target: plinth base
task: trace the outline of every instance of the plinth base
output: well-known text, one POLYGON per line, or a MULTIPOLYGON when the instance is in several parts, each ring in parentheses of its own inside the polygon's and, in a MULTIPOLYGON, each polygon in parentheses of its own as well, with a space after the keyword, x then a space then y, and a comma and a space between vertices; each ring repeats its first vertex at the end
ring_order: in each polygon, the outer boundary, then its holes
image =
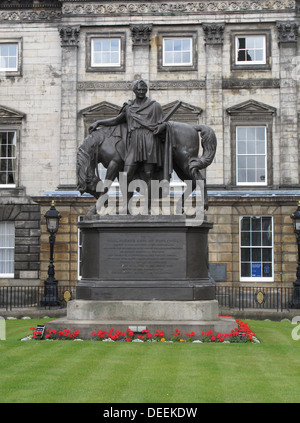
POLYGON ((220 318, 218 315, 218 303, 216 300, 204 301, 95 301, 73 300, 68 303, 67 318, 58 319, 47 324, 47 327, 57 330, 62 330, 66 328, 72 331, 78 330, 81 339, 92 339, 92 333, 101 330, 109 331, 112 327, 115 330, 125 331, 129 328, 136 333, 140 333, 145 329, 153 333, 157 330, 163 330, 166 338, 171 338, 177 328, 183 333, 195 331, 195 339, 200 339, 202 331, 212 330, 215 334, 220 333, 228 333, 236 327, 236 323, 234 319, 230 318, 220 318))

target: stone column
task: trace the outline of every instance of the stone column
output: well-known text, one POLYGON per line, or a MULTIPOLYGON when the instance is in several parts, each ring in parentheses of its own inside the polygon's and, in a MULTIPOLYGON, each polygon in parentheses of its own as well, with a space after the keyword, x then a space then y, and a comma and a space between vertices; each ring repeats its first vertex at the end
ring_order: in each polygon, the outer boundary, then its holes
POLYGON ((277 22, 278 40, 280 48, 280 125, 281 129, 280 136, 280 184, 283 186, 299 184, 299 158, 298 139, 297 108, 297 82, 293 76, 293 59, 296 55, 297 49, 297 44, 298 24, 295 22, 277 22))
POLYGON ((203 24, 203 28, 205 36, 206 54, 206 123, 213 128, 216 134, 218 142, 217 154, 215 160, 217 164, 217 170, 212 163, 212 166, 206 171, 213 174, 207 178, 215 181, 216 184, 220 185, 224 185, 223 142, 223 104, 222 81, 222 57, 223 35, 225 27, 225 24, 221 23, 209 23, 203 24))
POLYGON ((58 28, 61 37, 62 57, 62 69, 61 92, 61 118, 60 123, 61 127, 60 144, 60 159, 59 178, 60 184, 58 189, 65 190, 76 189, 76 164, 77 142, 77 75, 78 73, 77 60, 80 26, 67 26, 58 28))
POLYGON ((142 79, 146 81, 149 86, 150 79, 150 38, 152 30, 152 24, 131 24, 130 27, 132 37, 133 59, 133 80, 142 79))

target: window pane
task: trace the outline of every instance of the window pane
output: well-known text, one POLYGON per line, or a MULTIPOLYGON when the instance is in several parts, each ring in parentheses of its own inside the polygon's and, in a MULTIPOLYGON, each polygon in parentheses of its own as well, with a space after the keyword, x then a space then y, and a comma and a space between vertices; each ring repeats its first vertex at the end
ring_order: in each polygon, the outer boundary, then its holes
POLYGON ((252 226, 252 230, 255 231, 261 231, 261 219, 260 217, 256 218, 258 217, 253 217, 251 220, 252 226))
POLYGON ((256 130, 256 140, 264 141, 265 139, 265 127, 257 127, 256 130))
POLYGON ((241 251, 241 258, 242 262, 250 262, 250 249, 242 248, 241 251))
POLYGON ((254 50, 247 50, 247 54, 246 58, 247 56, 247 61, 254 61, 255 59, 255 55, 254 50))
POLYGON ((262 220, 262 230, 265 231, 271 231, 272 227, 272 222, 270 217, 263 217, 262 220))
POLYGON ((263 277, 272 277, 272 263, 270 262, 271 263, 267 263, 263 264, 263 277))
POLYGON ((269 247, 269 249, 263 249, 263 256, 262 258, 263 262, 271 262, 272 260, 272 251, 269 247))
POLYGON ((249 277, 251 276, 250 267, 250 263, 242 263, 241 266, 241 277, 249 277))
POLYGON ((262 257, 261 250, 260 248, 253 248, 252 251, 252 261, 255 262, 261 262, 262 257))
POLYGON ((242 232, 241 235, 241 245, 244 246, 250 246, 250 232, 242 232))
POLYGON ((239 141, 247 140, 247 128, 245 127, 238 127, 237 130, 237 136, 239 141))
POLYGON ((241 224, 241 230, 244 231, 249 231, 250 229, 250 217, 244 217, 243 219, 242 217, 241 224))

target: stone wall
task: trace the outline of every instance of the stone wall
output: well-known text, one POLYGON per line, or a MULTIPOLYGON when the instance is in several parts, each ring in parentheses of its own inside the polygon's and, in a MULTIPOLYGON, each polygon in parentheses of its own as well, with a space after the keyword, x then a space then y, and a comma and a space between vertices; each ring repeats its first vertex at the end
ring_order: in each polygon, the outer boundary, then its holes
POLYGON ((76 151, 86 134, 91 119, 114 115, 124 102, 133 96, 131 88, 132 81, 142 76, 149 84, 149 96, 160 102, 167 111, 173 102, 179 99, 184 103, 174 119, 211 125, 219 138, 216 157, 206 172, 209 187, 218 190, 218 196, 211 195, 208 216, 215 225, 209 236, 211 262, 221 266, 224 282, 239 284, 239 216, 273 215, 275 241, 274 246, 275 277, 273 284, 290 284, 295 280, 297 247, 290 216, 296 207, 299 184, 299 118, 300 110, 299 79, 296 74, 300 49, 298 38, 299 18, 299 0, 260 0, 249 2, 231 0, 199 1, 108 1, 90 2, 85 0, 52 2, 27 0, 23 1, 2 1, 0 7, 0 41, 17 39, 21 47, 21 70, 16 76, 0 71, 0 128, 10 126, 12 114, 19 132, 17 149, 18 169, 17 186, 13 189, 0 188, 0 219, 15 220, 16 236, 16 255, 15 278, 11 280, 1 279, 0 284, 41 284, 46 279, 49 260, 49 244, 43 216, 51 204, 50 194, 55 196, 57 208, 62 215, 55 246, 55 260, 56 276, 61 285, 75 284, 77 279, 77 218, 89 209, 94 200, 76 196, 76 151), (251 197, 253 186, 246 187, 250 195, 238 194, 242 187, 236 185, 234 125, 239 122, 262 122, 268 127, 268 182, 261 193, 251 197), (233 61, 233 35, 239 32, 260 31, 267 34, 268 60, 264 69, 235 69, 233 61), (123 40, 122 67, 117 72, 91 69, 90 64, 89 37, 93 34, 111 34, 117 32, 123 40), (189 34, 195 41, 193 66, 189 69, 164 69, 161 65, 161 48, 163 34, 189 34), (235 196, 227 195, 229 191, 236 191, 235 196), (285 197, 284 190, 291 190, 285 197), (142 42, 138 36, 142 31, 142 42))

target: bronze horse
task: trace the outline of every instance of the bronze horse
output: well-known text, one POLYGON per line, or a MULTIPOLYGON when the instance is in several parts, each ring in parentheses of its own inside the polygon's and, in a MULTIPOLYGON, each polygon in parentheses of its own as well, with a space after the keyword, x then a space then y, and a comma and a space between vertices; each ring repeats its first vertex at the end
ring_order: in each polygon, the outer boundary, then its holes
MULTIPOLYGON (((101 127, 86 137, 78 150, 77 157, 77 187, 81 194, 85 193, 89 193, 97 199, 97 210, 99 211, 101 207, 100 203, 101 197, 104 193, 97 192, 97 185, 100 180, 97 170, 100 162, 106 169, 106 175, 104 183, 105 192, 107 192, 112 182, 119 176, 119 172, 123 172, 125 153, 124 135, 126 132, 126 124, 122 124, 112 127, 101 127)), ((168 122, 171 135, 171 144, 172 165, 175 172, 182 181, 192 180, 192 192, 196 187, 196 180, 204 180, 204 208, 208 209, 208 202, 205 177, 201 174, 201 170, 209 166, 212 162, 215 156, 217 144, 216 135, 212 128, 206 125, 197 125, 193 126, 185 123, 177 122, 168 122), (201 157, 199 157, 199 148, 200 144, 198 132, 201 136, 201 144, 203 151, 201 157)), ((97 212, 95 206, 89 213, 93 214, 97 212)))

